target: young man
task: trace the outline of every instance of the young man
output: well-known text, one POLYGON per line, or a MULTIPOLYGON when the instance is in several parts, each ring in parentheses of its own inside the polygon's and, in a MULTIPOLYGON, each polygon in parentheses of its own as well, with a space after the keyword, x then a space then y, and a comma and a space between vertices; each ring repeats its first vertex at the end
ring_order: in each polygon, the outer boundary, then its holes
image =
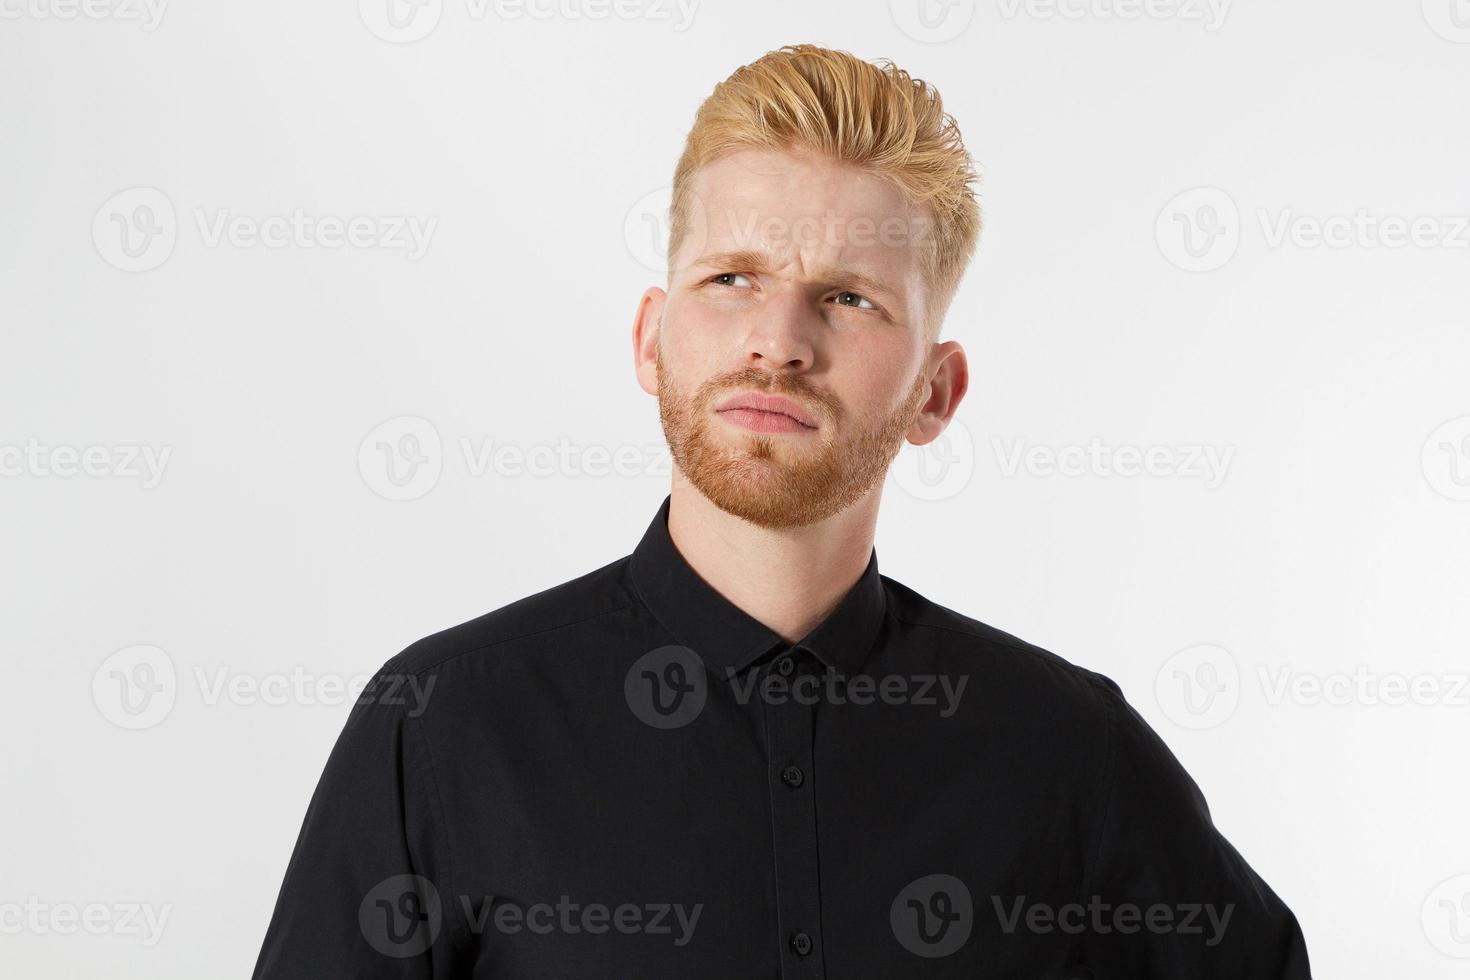
POLYGON ((1293 915, 1214 828, 1199 790, 1111 681, 924 598, 878 572, 873 540, 885 470, 904 440, 923 445, 940 435, 966 393, 968 368, 959 344, 937 341, 939 326, 974 247, 980 224, 969 157, 935 90, 893 66, 803 44, 772 52, 724 81, 701 107, 676 172, 669 281, 643 294, 632 331, 638 383, 655 395, 676 468, 669 494, 628 558, 415 643, 385 664, 352 712, 311 802, 256 969, 255 978, 927 977, 1308 980, 1307 951, 1293 915))

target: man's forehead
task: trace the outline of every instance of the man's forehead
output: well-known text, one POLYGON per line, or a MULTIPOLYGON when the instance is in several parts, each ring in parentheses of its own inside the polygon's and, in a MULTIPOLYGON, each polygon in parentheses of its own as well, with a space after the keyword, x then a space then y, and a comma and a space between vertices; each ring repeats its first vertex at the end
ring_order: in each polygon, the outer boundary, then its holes
POLYGON ((741 150, 715 160, 697 171, 692 186, 695 196, 692 216, 704 231, 690 245, 699 245, 687 261, 698 262, 702 256, 748 250, 763 252, 778 264, 792 262, 859 267, 895 279, 893 286, 900 289, 918 263, 917 246, 922 244, 930 227, 926 212, 910 204, 893 182, 811 154, 798 155, 781 151, 741 150))
POLYGON ((706 207, 744 212, 767 210, 771 217, 822 217, 831 212, 842 220, 905 218, 918 213, 893 181, 811 153, 748 149, 731 152, 701 167, 695 174, 691 187, 706 207))

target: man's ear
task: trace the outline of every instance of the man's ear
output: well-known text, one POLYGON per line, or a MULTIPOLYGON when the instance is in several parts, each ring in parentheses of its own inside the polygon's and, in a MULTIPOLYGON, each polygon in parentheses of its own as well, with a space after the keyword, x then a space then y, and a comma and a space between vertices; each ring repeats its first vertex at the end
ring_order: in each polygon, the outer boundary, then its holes
POLYGON ((638 383, 649 394, 658 395, 656 355, 663 309, 667 294, 662 288, 654 286, 647 289, 640 299, 633 326, 633 340, 635 367, 638 383))
POLYGON ((925 445, 938 438, 954 415, 968 389, 969 377, 967 362, 962 346, 954 340, 934 345, 930 358, 929 397, 921 406, 919 415, 908 431, 907 438, 910 443, 917 446, 925 445))

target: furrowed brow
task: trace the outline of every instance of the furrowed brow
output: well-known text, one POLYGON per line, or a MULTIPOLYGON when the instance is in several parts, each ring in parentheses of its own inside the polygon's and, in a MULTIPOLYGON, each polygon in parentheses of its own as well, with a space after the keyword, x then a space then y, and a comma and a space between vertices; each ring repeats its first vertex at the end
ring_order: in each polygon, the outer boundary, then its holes
MULTIPOLYGON (((881 280, 857 271, 836 269, 822 271, 813 279, 831 288, 852 291, 883 299, 890 302, 898 302, 899 296, 881 280)), ((759 250, 741 249, 702 256, 693 265, 715 269, 763 273, 772 271, 771 257, 759 250)))
POLYGON ((771 264, 770 257, 763 252, 751 249, 743 249, 702 256, 695 261, 695 265, 738 271, 764 272, 769 271, 771 264))
POLYGON ((821 277, 822 281, 828 283, 834 288, 850 291, 891 301, 897 301, 897 295, 880 280, 855 271, 834 270, 821 277))

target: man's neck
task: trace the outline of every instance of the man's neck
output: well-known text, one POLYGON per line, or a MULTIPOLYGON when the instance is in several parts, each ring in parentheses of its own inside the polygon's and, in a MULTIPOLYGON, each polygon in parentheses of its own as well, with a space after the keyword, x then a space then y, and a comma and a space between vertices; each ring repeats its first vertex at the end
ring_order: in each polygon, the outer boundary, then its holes
POLYGON ((820 523, 799 528, 773 530, 760 527, 722 511, 675 470, 667 526, 674 545, 694 571, 725 598, 793 644, 823 621, 864 573, 872 551, 878 507, 881 499, 881 483, 856 503, 820 523))

